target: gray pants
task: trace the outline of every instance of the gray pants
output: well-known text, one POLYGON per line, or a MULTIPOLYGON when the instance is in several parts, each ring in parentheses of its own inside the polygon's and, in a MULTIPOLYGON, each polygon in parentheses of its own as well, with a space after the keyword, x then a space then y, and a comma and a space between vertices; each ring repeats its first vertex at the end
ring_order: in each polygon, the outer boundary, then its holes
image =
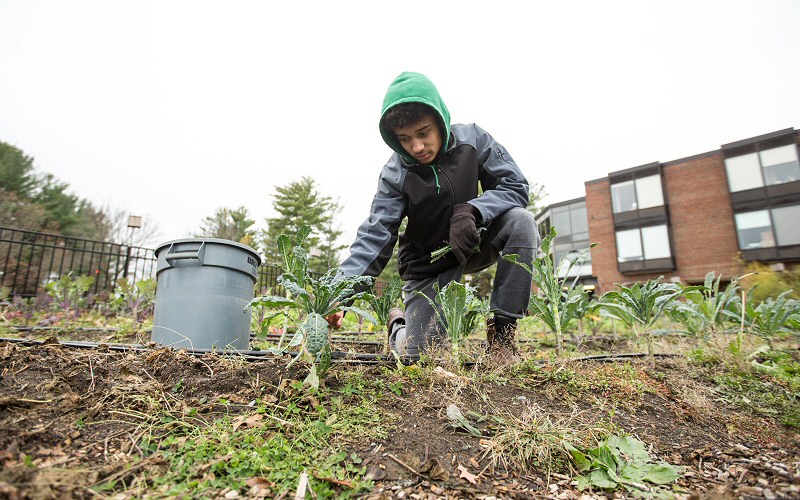
POLYGON ((428 300, 413 292, 418 291, 433 299, 435 295, 434 283, 441 289, 452 281, 460 280, 463 274, 479 272, 497 262, 497 267, 489 309, 497 316, 516 319, 522 318, 529 301, 531 290, 531 275, 522 267, 498 258, 502 255, 517 254, 519 262, 530 263, 540 244, 540 237, 532 214, 524 208, 513 208, 496 218, 483 234, 479 252, 474 253, 464 266, 458 265, 430 278, 408 281, 404 287, 405 325, 395 323, 390 334, 390 347, 402 354, 417 355, 428 346, 444 341, 446 337, 445 332, 428 300))

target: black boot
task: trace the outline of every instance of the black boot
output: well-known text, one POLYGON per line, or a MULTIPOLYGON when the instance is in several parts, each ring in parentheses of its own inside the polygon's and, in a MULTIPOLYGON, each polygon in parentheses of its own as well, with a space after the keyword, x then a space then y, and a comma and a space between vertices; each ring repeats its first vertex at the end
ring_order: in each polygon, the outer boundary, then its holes
POLYGON ((490 354, 495 354, 506 357, 514 357, 518 355, 515 339, 517 326, 516 319, 496 316, 487 320, 487 334, 488 350, 490 354))

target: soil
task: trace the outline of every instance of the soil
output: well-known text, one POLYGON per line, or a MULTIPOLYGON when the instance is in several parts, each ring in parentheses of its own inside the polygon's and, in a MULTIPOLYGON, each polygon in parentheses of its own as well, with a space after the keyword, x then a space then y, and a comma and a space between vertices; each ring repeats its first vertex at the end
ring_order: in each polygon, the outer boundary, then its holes
MULTIPOLYGON (((448 375, 404 390, 400 396, 391 391, 377 401, 390 429, 387 439, 351 443, 349 451, 362 457, 375 486, 365 498, 607 498, 612 494, 578 492, 571 476, 532 467, 520 471, 511 464, 492 462, 486 439, 455 431, 445 413, 450 402, 477 415, 493 412, 521 419, 533 413, 586 426, 604 420, 648 443, 654 457, 685 468, 679 483, 688 498, 800 498, 800 435, 776 421, 720 399, 705 373, 678 360, 659 360, 654 368, 645 361, 629 362, 644 390, 632 390, 625 385, 594 386, 571 389, 556 377, 475 379, 448 375)), ((0 494, 0 498, 100 498, 90 487, 115 479, 123 481, 144 470, 157 474, 165 465, 152 456, 142 460, 140 421, 148 418, 153 399, 168 397, 170 404, 199 408, 198 415, 210 420, 237 409, 245 414, 252 399, 272 396, 280 400, 286 381, 305 377, 300 366, 287 371, 285 360, 267 359, 249 362, 212 355, 197 357, 165 349, 136 352, 67 348, 52 342, 30 347, 0 342, 0 494)), ((613 375, 615 364, 583 363, 567 367, 575 372, 613 375)), ((334 364, 323 383, 334 392, 342 386, 337 374, 352 367, 334 364)), ((382 367, 363 367, 369 377, 386 376, 382 367)), ((233 498, 231 491, 221 491, 220 497, 233 498)), ((492 424, 488 419, 478 425, 485 429, 492 424)))

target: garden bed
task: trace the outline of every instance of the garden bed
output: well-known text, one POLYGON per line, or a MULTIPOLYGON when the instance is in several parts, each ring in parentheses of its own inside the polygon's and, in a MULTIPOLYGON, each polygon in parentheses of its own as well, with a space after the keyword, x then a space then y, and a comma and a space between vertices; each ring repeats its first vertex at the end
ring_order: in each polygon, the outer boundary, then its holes
MULTIPOLYGON (((213 354, 195 356, 152 346, 144 352, 120 352, 104 348, 72 349, 51 342, 37 346, 0 343, 2 386, 0 393, 0 496, 15 498, 122 498, 181 494, 212 497, 294 497, 304 472, 309 479, 308 497, 360 496, 370 498, 453 498, 610 497, 615 494, 598 489, 577 491, 575 466, 561 444, 561 437, 586 447, 605 435, 630 434, 645 443, 652 458, 680 468, 680 477, 662 492, 685 497, 717 493, 731 497, 797 498, 800 494, 800 438, 791 422, 783 422, 776 408, 736 394, 718 379, 728 368, 705 361, 691 364, 683 357, 657 360, 655 365, 637 359, 614 363, 547 362, 541 352, 526 354, 541 360, 497 370, 484 358, 468 369, 427 364, 368 366, 333 364, 317 392, 301 385, 307 369, 299 364, 287 371, 285 359, 246 360, 213 354), (473 436, 447 417, 448 405, 456 405, 480 433, 473 436)), ((775 380, 766 380, 777 394, 786 389, 775 380)), ((107 333, 100 330, 94 340, 103 341, 107 333)), ((616 494, 632 495, 621 488, 616 494)))

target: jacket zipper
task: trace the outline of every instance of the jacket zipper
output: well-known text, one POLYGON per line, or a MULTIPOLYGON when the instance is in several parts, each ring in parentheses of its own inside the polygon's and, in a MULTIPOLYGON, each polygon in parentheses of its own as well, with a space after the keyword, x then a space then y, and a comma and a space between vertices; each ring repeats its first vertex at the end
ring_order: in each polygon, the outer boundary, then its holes
POLYGON ((450 197, 451 207, 455 207, 455 195, 453 187, 446 173, 442 171, 441 176, 448 188, 450 197))

